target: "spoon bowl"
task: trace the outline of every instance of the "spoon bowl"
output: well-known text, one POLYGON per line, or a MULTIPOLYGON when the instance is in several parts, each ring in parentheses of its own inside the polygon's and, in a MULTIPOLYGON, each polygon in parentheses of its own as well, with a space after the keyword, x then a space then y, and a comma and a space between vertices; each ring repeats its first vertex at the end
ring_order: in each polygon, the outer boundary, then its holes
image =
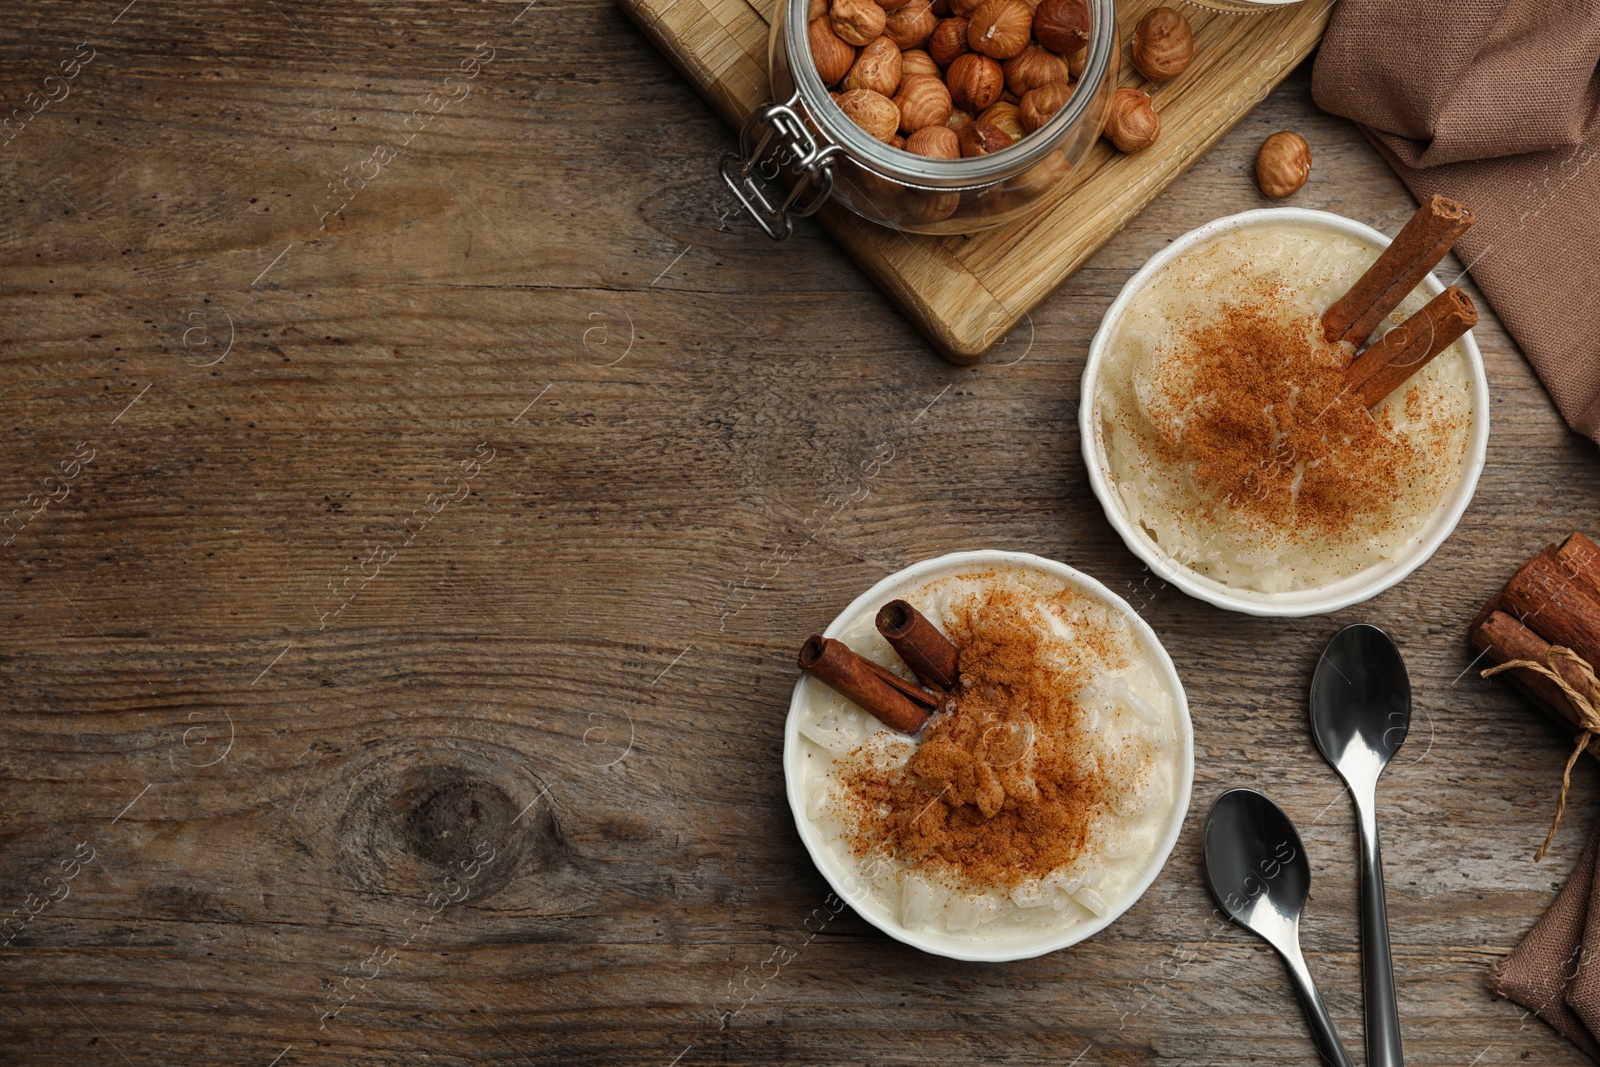
POLYGON ((1298 920, 1309 892, 1310 872, 1299 835, 1289 818, 1265 795, 1245 788, 1225 791, 1214 804, 1206 820, 1204 849, 1207 882, 1214 897, 1235 922, 1256 932, 1281 951, 1297 941, 1298 920))
POLYGON ((1299 943, 1299 920, 1310 888, 1310 872, 1301 838, 1289 817, 1265 795, 1248 789, 1232 789, 1218 797, 1207 816, 1204 833, 1204 851, 1207 883, 1214 897, 1234 921, 1258 934, 1278 952, 1287 966, 1301 1000, 1314 1041, 1323 1058, 1334 1067, 1352 1067, 1306 964, 1299 943))
POLYGON ((1387 633, 1374 625, 1359 623, 1342 628, 1331 640, 1316 668, 1310 694, 1312 732, 1319 751, 1354 788, 1353 778, 1374 781, 1407 737, 1411 715, 1411 694, 1408 674, 1399 650, 1387 633))

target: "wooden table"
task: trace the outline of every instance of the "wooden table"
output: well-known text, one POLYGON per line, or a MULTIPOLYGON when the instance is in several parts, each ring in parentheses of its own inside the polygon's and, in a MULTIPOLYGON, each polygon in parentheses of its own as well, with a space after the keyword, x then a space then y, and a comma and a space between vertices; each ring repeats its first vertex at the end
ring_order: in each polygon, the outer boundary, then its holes
POLYGON ((1214 216, 1260 205, 1246 168, 1266 132, 1293 126, 1312 142, 1317 171, 1295 200, 1396 230, 1413 204, 1353 127, 1315 111, 1303 69, 976 369, 944 364, 814 227, 775 247, 737 216, 712 172, 731 135, 605 0, 360 5, 304 0, 119 0, 8 7, 0 88, 29 118, 1 152, 0 485, 14 518, 1 572, 6 743, 0 758, 0 899, 30 918, 0 953, 0 1060, 33 1064, 1077 1064, 1087 1067, 1315 1062, 1281 967, 1264 946, 1215 918, 1199 877, 1198 825, 1224 786, 1263 785, 1298 819, 1318 875, 1304 930, 1312 966, 1352 1050, 1361 1034, 1352 811, 1306 735, 1304 694, 1320 645, 1345 621, 1370 619, 1398 635, 1417 690, 1414 733, 1380 790, 1400 1003, 1412 1065, 1580 1064, 1576 1050, 1482 986, 1486 970, 1533 922, 1567 874, 1600 804, 1587 763, 1549 859, 1530 862, 1554 805, 1567 741, 1506 689, 1466 672, 1465 620, 1519 561, 1573 527, 1594 529, 1600 477, 1592 446, 1567 432, 1492 314, 1478 330, 1496 395, 1488 471, 1461 528, 1421 572, 1374 602, 1332 617, 1286 622, 1223 614, 1151 579, 1113 534, 1088 491, 1074 423, 1080 369, 1092 329, 1121 283, 1164 242, 1214 216), (813 937, 804 924, 828 893, 792 829, 778 766, 795 646, 879 576, 928 555, 976 546, 1031 550, 1075 564, 1129 596, 1171 649, 1192 699, 1199 757, 1193 811, 1164 875, 1122 921, 1078 948, 1002 967, 947 963, 889 941, 846 910, 813 937), (76 77, 44 82, 77 52, 76 77))

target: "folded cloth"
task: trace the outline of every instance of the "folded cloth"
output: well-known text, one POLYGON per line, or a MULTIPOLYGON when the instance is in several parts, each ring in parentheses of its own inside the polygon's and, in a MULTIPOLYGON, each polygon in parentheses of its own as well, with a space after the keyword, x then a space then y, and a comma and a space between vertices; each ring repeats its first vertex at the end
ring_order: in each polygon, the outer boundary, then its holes
POLYGON ((1600 4, 1586 0, 1342 0, 1335 9, 1315 66, 1312 93, 1319 107, 1354 120, 1420 200, 1438 192, 1473 208, 1479 220, 1458 243, 1457 252, 1572 428, 1600 443, 1600 72, 1600 4))
POLYGON ((1595 869, 1600 860, 1600 823, 1597 827, 1570 878, 1549 909, 1511 954, 1493 966, 1488 983, 1492 991, 1517 1003, 1538 1016, 1600 1063, 1600 1044, 1594 1035, 1600 1032, 1600 928, 1600 880, 1595 869))

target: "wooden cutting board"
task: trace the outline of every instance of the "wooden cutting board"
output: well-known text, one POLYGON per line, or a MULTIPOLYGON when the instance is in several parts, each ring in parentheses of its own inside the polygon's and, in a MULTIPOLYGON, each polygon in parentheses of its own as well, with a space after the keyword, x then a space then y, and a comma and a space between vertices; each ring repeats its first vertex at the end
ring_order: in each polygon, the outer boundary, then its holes
MULTIPOLYGON (((1163 125, 1158 143, 1138 155, 1123 156, 1101 139, 1065 186, 1028 218, 971 236, 921 236, 880 228, 832 204, 817 215, 822 224, 946 358, 958 363, 975 362, 1270 92, 1316 46, 1326 26, 1333 0, 1309 0, 1263 15, 1229 15, 1182 5, 1194 28, 1195 60, 1181 77, 1155 87, 1144 81, 1127 59, 1128 41, 1139 18, 1161 0, 1126 0, 1118 14, 1123 53, 1121 84, 1150 89, 1163 125)), ((617 0, 620 7, 669 58, 735 130, 770 97, 766 69, 769 16, 777 0, 617 0)))

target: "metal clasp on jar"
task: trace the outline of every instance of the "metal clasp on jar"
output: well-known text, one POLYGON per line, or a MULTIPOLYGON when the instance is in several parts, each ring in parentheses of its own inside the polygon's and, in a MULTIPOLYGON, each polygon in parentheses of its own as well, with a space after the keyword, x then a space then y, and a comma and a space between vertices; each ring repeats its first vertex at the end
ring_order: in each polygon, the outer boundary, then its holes
POLYGON ((834 178, 830 157, 840 150, 835 145, 820 146, 806 120, 794 108, 800 97, 797 90, 787 101, 759 108, 751 115, 740 132, 738 152, 724 156, 720 169, 726 184, 768 236, 781 241, 792 235, 792 217, 813 215, 832 194, 834 178), (776 208, 768 190, 785 168, 795 174, 795 182, 776 208), (810 194, 802 205, 801 197, 810 194))

